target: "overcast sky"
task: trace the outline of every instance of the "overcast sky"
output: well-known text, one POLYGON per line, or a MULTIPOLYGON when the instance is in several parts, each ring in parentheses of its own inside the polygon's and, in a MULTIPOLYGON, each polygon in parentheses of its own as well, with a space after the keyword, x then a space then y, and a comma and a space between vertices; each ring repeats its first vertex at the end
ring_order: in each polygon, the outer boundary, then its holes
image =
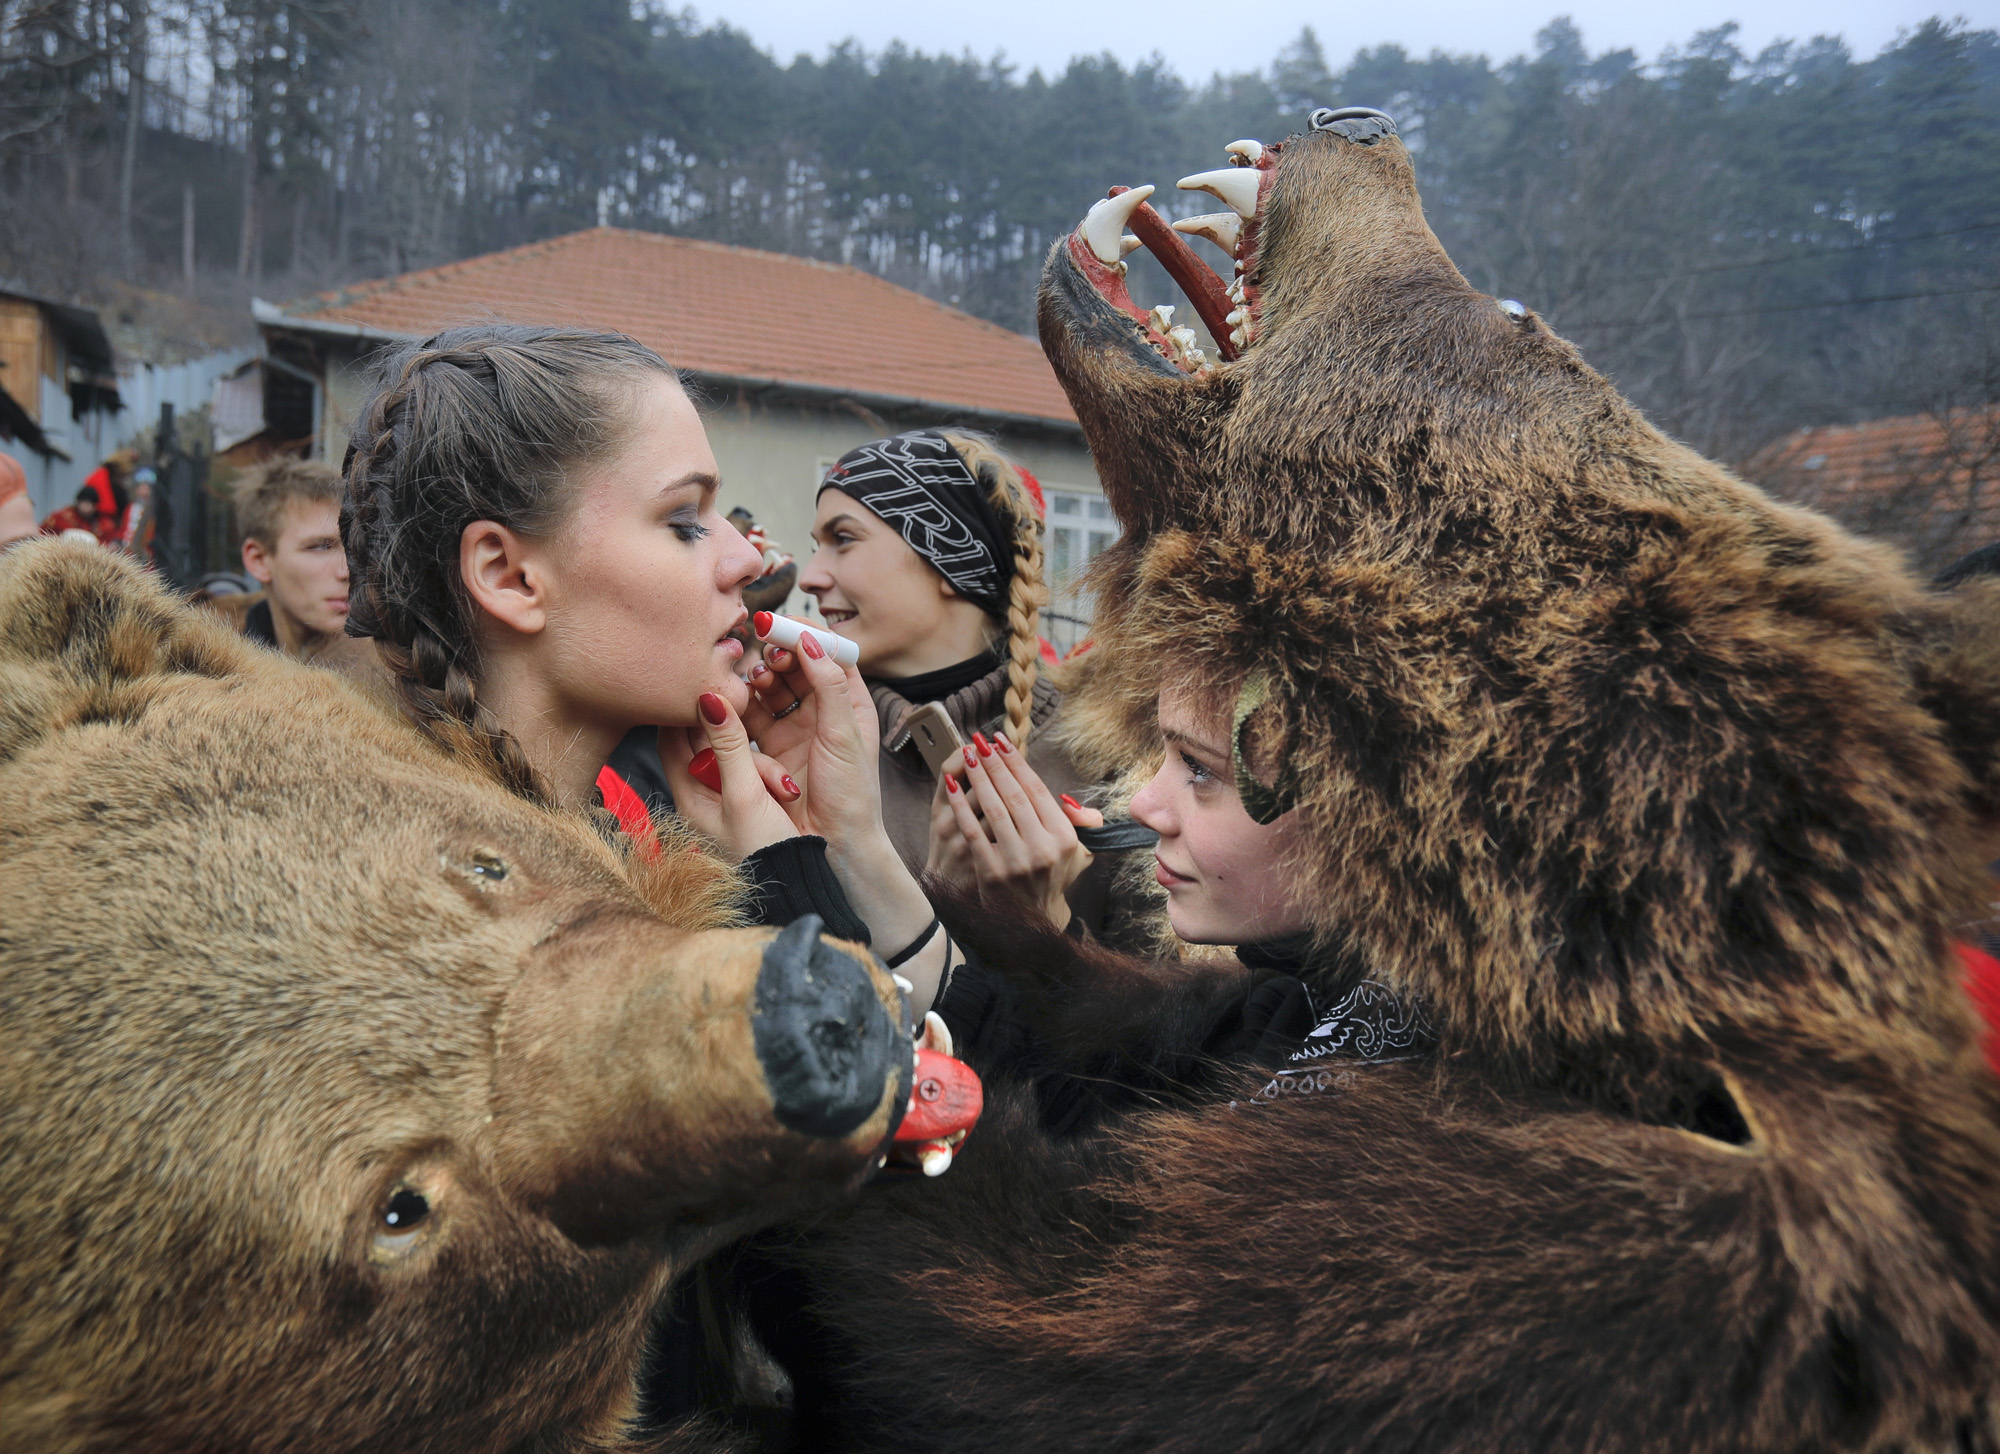
MULTIPOLYGON (((917 0, 731 0, 697 7, 705 19, 726 19, 786 61, 801 50, 815 54, 850 36, 876 51, 896 38, 924 51, 972 52, 983 59, 1000 50, 1024 68, 1059 69, 1073 54, 1109 51, 1129 63, 1157 51, 1186 79, 1203 80, 1213 71, 1261 69, 1305 24, 1314 27, 1335 69, 1359 48, 1392 41, 1421 56, 1434 49, 1485 53, 1497 60, 1527 52, 1535 32, 1556 14, 1571 14, 1592 53, 1629 46, 1648 60, 1699 31, 1733 20, 1742 26, 1739 43, 1752 52, 1776 38, 1804 39, 1816 34, 1840 34, 1860 57, 1872 56, 1904 29, 1941 10, 1920 0, 1692 0, 1674 5, 1552 0, 1399 0, 1393 4, 1304 5, 1265 0, 992 0, 976 6, 917 0)), ((2000 23, 2000 0, 1942 7, 1983 29, 2000 23)))

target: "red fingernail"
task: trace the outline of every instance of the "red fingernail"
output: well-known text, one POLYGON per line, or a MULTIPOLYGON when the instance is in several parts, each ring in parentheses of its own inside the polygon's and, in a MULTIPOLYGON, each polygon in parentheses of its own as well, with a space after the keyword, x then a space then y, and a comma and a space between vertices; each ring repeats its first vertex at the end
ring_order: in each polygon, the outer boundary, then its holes
POLYGON ((1082 806, 1078 801, 1068 794, 1062 794, 1059 799, 1071 809, 1082 810, 1082 806))
POLYGON ((969 770, 977 768, 978 760, 973 747, 967 746, 962 749, 966 766, 969 770))
POLYGON ((997 749, 1002 755, 1012 755, 1013 748, 1004 733, 996 732, 994 742, 997 749))
POLYGON ((719 726, 727 720, 727 706, 718 694, 704 692, 698 699, 698 706, 702 716, 710 725, 719 726))
POLYGON ((774 623, 774 617, 772 613, 767 611, 759 611, 754 614, 753 623, 756 633, 760 638, 768 636, 774 623))
POLYGON ((992 746, 981 732, 975 731, 974 740, 981 757, 992 756, 992 746))
POLYGON ((712 749, 705 748, 695 754, 689 763, 689 774, 698 782, 716 792, 721 792, 721 775, 716 755, 712 749))
POLYGON ((811 659, 818 660, 824 658, 824 652, 812 632, 803 632, 799 640, 800 649, 811 659))
POLYGON ((782 784, 787 791, 795 796, 799 795, 800 790, 792 778, 787 774, 781 777, 782 784))
POLYGON ((947 773, 945 780, 948 794, 955 795, 960 791, 956 777, 947 773))

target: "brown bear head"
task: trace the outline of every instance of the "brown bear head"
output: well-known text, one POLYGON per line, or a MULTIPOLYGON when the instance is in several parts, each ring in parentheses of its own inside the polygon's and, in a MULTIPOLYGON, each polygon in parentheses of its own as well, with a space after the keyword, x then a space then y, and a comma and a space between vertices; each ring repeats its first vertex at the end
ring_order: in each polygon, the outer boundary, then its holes
POLYGON ((674 1275, 734 1234, 857 1181, 907 1101, 911 1054, 895 986, 863 952, 821 940, 811 919, 780 932, 729 928, 734 877, 680 842, 630 868, 582 821, 537 809, 452 761, 342 680, 245 643, 106 552, 54 542, 20 548, 0 562, 0 1183, 0 1419, 9 1449, 286 1449, 591 1447, 619 1436, 650 1319, 674 1275))
POLYGON ((1803 1037, 1822 1048, 1920 1024, 1969 1056, 1971 1039, 1946 952, 1945 927, 1978 898, 1974 821, 1993 812, 1999 672, 1988 597, 1954 604, 1918 589, 1891 553, 1766 496, 1656 431, 1533 312, 1475 291, 1425 225, 1409 154, 1380 112, 1316 112, 1312 130, 1278 145, 1234 144, 1232 167, 1188 181, 1230 203, 1229 211, 1179 226, 1228 245, 1235 273, 1225 287, 1136 194, 1117 188, 1047 259, 1040 329, 1126 533, 1097 567, 1096 647, 1081 661, 1069 735, 1104 769, 1158 759, 1155 701, 1163 685, 1199 692, 1238 728, 1246 803, 1301 815, 1307 844, 1291 871, 1322 935, 1431 1002, 1453 1047, 1537 1074, 1627 1079, 1722 1034, 1803 1037), (1219 363, 1128 297, 1122 279, 1126 226, 1166 261, 1223 343, 1219 363))

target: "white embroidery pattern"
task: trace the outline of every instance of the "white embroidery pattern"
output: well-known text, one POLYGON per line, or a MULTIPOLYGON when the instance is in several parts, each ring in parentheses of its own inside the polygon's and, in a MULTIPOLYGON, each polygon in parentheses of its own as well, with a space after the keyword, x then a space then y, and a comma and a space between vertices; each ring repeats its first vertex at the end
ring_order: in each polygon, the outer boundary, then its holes
POLYGON ((1323 1093, 1352 1083, 1354 1066, 1390 1063, 1422 1057, 1434 1048, 1437 1036, 1418 1002, 1402 999, 1380 982, 1364 980, 1357 984, 1317 1023, 1277 1076, 1256 1095, 1256 1100, 1271 1100, 1287 1095, 1323 1093))

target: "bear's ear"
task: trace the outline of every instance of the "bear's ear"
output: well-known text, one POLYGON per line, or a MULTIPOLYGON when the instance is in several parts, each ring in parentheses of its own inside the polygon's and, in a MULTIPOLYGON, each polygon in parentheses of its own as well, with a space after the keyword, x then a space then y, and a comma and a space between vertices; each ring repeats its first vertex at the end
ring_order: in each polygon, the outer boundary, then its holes
POLYGON ((221 623, 189 608, 132 559, 89 545, 52 540, 25 543, 0 558, 0 663, 51 666, 77 686, 107 685, 163 673, 222 676, 244 665, 248 648, 221 623))
POLYGON ((1943 726, 1947 745, 1966 767, 1973 781, 1972 811, 1988 826, 2000 829, 2000 577, 1985 575, 1939 596, 1940 613, 1914 668, 1924 704, 1943 726))

